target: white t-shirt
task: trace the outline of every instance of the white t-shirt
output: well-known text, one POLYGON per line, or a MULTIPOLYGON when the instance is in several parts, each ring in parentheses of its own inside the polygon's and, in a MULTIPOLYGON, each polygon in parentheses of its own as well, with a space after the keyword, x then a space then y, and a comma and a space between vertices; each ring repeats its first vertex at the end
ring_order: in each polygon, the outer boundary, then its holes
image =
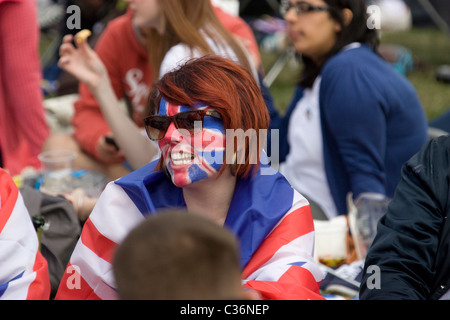
MULTIPOLYGON (((165 74, 175 69, 189 60, 193 58, 197 58, 204 55, 197 49, 192 50, 187 44, 181 43, 172 47, 166 54, 161 64, 160 70, 159 77, 160 78, 165 74)), ((212 50, 215 54, 234 61, 237 62, 239 61, 235 53, 230 47, 222 45, 218 45, 213 39, 207 36, 204 32, 200 31, 204 36, 205 39, 212 50)), ((241 46, 242 50, 246 53, 247 58, 252 68, 252 73, 257 81, 258 78, 256 67, 252 63, 251 57, 246 48, 241 46)))
POLYGON ((317 77, 312 88, 304 90, 303 96, 298 102, 292 114, 289 122, 288 141, 291 149, 284 162, 280 166, 280 171, 287 179, 296 190, 318 204, 329 219, 338 215, 328 184, 324 167, 322 134, 320 118, 319 97, 319 93, 321 77, 317 77))
MULTIPOLYGON (((330 219, 338 215, 336 207, 329 188, 324 166, 322 132, 321 127, 319 97, 321 78, 319 75, 315 81, 312 88, 304 90, 304 95, 298 102, 291 116, 288 131, 288 140, 290 147, 290 151, 286 158, 286 161, 280 165, 280 171, 288 180, 295 189, 318 204, 325 214, 330 219)), ((361 46, 360 43, 354 42, 344 47, 342 51, 350 50, 361 46)))

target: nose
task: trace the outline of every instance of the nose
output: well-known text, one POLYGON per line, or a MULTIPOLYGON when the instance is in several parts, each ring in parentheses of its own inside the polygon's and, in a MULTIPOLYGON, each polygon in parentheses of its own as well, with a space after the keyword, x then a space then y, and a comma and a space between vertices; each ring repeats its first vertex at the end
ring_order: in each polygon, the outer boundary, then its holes
POLYGON ((168 142, 174 143, 178 143, 182 141, 182 135, 175 126, 173 122, 169 125, 169 126, 163 139, 167 141, 168 142))
POLYGON ((297 13, 295 12, 294 8, 291 7, 285 14, 284 16, 284 20, 288 22, 290 22, 295 21, 297 17, 297 13))

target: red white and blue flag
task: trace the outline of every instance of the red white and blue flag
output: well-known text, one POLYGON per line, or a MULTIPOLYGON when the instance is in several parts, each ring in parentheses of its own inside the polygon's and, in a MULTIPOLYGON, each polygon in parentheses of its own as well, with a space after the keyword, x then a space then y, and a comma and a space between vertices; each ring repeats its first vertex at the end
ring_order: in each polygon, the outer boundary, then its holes
POLYGON ((34 300, 49 299, 50 295, 50 283, 47 262, 39 251, 39 245, 38 238, 28 211, 19 190, 10 176, 5 170, 0 169, 0 299, 9 300, 17 300, 32 299, 34 300))
MULTIPOLYGON (((238 180, 225 224, 239 239, 241 259, 243 284, 260 292, 265 299, 321 299, 319 288, 323 273, 313 260, 314 240, 314 227, 309 205, 306 199, 294 190, 283 176, 274 170, 271 174, 261 174, 261 168, 256 177, 238 180)), ((112 263, 115 248, 131 230, 147 216, 155 213, 158 209, 170 207, 185 207, 181 189, 174 186, 163 172, 153 172, 155 162, 113 182, 109 183, 99 199, 96 206, 85 224, 79 241, 74 251, 60 285, 56 299, 117 299, 112 263)), ((262 164, 266 173, 271 168, 262 164)))

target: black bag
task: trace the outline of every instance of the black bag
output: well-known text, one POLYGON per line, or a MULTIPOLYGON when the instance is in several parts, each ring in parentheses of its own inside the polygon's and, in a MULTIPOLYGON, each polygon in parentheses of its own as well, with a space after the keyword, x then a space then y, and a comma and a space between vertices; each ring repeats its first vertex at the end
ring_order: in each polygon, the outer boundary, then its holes
POLYGON ((24 184, 20 189, 25 204, 32 218, 43 218, 44 224, 40 238, 41 252, 48 262, 49 273, 51 285, 51 297, 54 297, 58 288, 59 284, 74 248, 78 240, 81 233, 81 225, 72 205, 66 198, 49 195, 24 184))

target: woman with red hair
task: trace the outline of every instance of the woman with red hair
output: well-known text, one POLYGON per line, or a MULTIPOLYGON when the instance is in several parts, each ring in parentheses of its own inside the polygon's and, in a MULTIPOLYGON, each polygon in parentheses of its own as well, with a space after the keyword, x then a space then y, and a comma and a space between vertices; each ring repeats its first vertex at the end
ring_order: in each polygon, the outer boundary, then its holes
POLYGON ((269 166, 262 148, 269 122, 269 115, 257 83, 250 72, 232 61, 216 56, 208 55, 191 61, 164 76, 155 85, 150 100, 150 115, 143 119, 148 137, 157 142, 161 152, 159 159, 109 184, 103 192, 85 225, 78 244, 71 258, 57 295, 57 299, 117 299, 112 266, 114 251, 131 229, 148 216, 156 214, 160 209, 177 207, 208 218, 229 229, 239 238, 243 285, 259 292, 264 299, 320 299, 319 287, 323 274, 313 260, 314 228, 310 208, 306 199, 292 188, 284 177, 269 166), (71 279, 79 277, 79 289, 75 290, 71 279), (252 135, 261 130, 265 133, 252 135), (245 133, 240 136, 237 131, 245 133))
POLYGON ((75 112, 73 120, 74 132, 73 138, 65 135, 54 135, 46 141, 45 150, 59 148, 71 148, 79 154, 74 163, 75 167, 99 172, 113 180, 150 162, 153 156, 157 155, 157 147, 146 139, 142 123, 146 103, 152 82, 178 65, 180 61, 206 54, 217 54, 239 62, 243 65, 256 71, 261 65, 257 43, 249 26, 239 16, 232 16, 211 5, 211 0, 197 0, 193 6, 190 0, 128 0, 128 13, 109 24, 94 51, 77 33, 74 47, 72 34, 65 36, 61 45, 59 65, 66 71, 73 75, 82 83, 80 87, 80 98, 75 104, 75 112), (127 101, 128 114, 124 115, 121 100, 127 101), (108 143, 106 137, 114 139, 118 147, 108 143))

